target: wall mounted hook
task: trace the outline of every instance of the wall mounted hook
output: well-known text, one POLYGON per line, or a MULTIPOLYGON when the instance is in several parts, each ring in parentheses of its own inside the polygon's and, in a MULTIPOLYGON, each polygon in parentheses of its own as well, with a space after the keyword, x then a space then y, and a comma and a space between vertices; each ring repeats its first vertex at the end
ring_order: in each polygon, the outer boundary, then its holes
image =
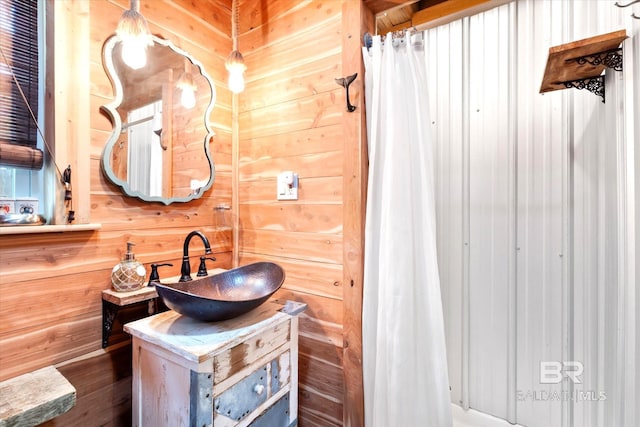
POLYGON ((168 149, 168 146, 164 145, 162 142, 162 137, 163 131, 161 127, 160 129, 156 129, 152 131, 159 137, 159 143, 164 152, 165 151, 168 149))
POLYGON ((336 78, 335 80, 337 84, 345 88, 346 92, 346 108, 349 113, 355 111, 356 107, 350 103, 349 94, 349 85, 357 78, 357 73, 352 74, 354 75, 347 76, 343 78, 336 78))
POLYGON ((640 3, 640 0, 633 0, 626 4, 622 4, 618 2, 615 2, 614 5, 620 8, 625 8, 634 4, 639 3, 640 3))

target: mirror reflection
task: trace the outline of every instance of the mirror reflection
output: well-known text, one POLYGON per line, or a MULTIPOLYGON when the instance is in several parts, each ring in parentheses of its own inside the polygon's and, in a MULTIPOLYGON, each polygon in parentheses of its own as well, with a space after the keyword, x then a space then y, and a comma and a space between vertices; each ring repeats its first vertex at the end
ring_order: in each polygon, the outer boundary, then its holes
POLYGON ((158 201, 166 204, 189 201, 199 197, 214 183, 214 168, 209 149, 213 134, 208 123, 208 118, 215 102, 215 91, 212 81, 199 62, 169 42, 154 36, 154 45, 147 48, 147 61, 145 66, 139 69, 132 69, 122 61, 122 44, 117 36, 112 36, 105 43, 103 50, 103 63, 114 86, 115 98, 113 102, 102 107, 113 122, 113 132, 106 145, 102 157, 102 168, 109 180, 122 188, 125 194, 147 201, 158 201))

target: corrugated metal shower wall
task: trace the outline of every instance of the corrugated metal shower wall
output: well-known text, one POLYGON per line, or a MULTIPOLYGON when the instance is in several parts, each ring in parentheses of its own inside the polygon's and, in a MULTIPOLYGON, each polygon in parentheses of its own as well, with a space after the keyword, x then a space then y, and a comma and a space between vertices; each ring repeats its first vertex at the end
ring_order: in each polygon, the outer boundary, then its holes
POLYGON ((630 11, 616 8, 613 1, 522 0, 513 2, 487 12, 426 31, 427 64, 430 82, 429 94, 436 148, 438 251, 446 325, 450 377, 454 402, 530 427, 622 425, 621 402, 624 398, 620 383, 622 344, 616 331, 626 320, 619 316, 621 288, 630 282, 620 261, 621 235, 621 186, 626 179, 620 169, 626 140, 640 131, 625 111, 625 104, 638 104, 637 89, 632 96, 633 49, 637 56, 639 26, 629 18, 630 11), (632 37, 625 45, 625 69, 623 73, 607 71, 607 104, 590 92, 572 89, 540 95, 539 90, 549 47, 625 28, 632 37), (583 364, 582 383, 540 384, 540 362, 578 361, 583 364))

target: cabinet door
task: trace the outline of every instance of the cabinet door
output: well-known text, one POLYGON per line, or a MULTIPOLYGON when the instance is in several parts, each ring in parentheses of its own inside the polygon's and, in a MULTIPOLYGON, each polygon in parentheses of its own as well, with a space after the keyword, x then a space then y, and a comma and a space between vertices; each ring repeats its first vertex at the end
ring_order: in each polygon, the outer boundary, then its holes
POLYGON ((291 425, 290 420, 290 412, 289 393, 287 393, 274 404, 257 417, 254 421, 249 424, 249 427, 288 427, 291 425))
POLYGON ((269 378, 268 365, 265 365, 231 387, 223 393, 214 399, 214 405, 215 415, 221 415, 232 420, 240 421, 255 410, 255 409, 266 401, 268 396, 269 378))
MULTIPOLYGON (((228 380, 234 383, 214 396, 214 425, 228 427, 242 421, 247 418, 251 419, 257 411, 267 412, 276 402, 280 403, 285 392, 287 393, 287 403, 291 375, 290 364, 291 353, 286 351, 265 364, 259 365, 258 369, 253 371, 249 368, 244 375, 240 371, 238 381, 233 377, 228 380)), ((289 405, 286 410, 289 417, 289 405)))

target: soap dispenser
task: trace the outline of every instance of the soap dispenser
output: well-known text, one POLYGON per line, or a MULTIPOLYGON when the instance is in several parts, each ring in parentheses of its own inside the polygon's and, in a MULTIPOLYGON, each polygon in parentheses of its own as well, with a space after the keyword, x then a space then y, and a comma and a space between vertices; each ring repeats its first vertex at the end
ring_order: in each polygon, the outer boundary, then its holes
POLYGON ((123 260, 113 268, 111 276, 112 284, 114 289, 119 292, 126 292, 140 289, 145 286, 144 280, 145 282, 146 271, 144 265, 135 259, 132 248, 135 244, 131 242, 127 242, 127 251, 123 260))

